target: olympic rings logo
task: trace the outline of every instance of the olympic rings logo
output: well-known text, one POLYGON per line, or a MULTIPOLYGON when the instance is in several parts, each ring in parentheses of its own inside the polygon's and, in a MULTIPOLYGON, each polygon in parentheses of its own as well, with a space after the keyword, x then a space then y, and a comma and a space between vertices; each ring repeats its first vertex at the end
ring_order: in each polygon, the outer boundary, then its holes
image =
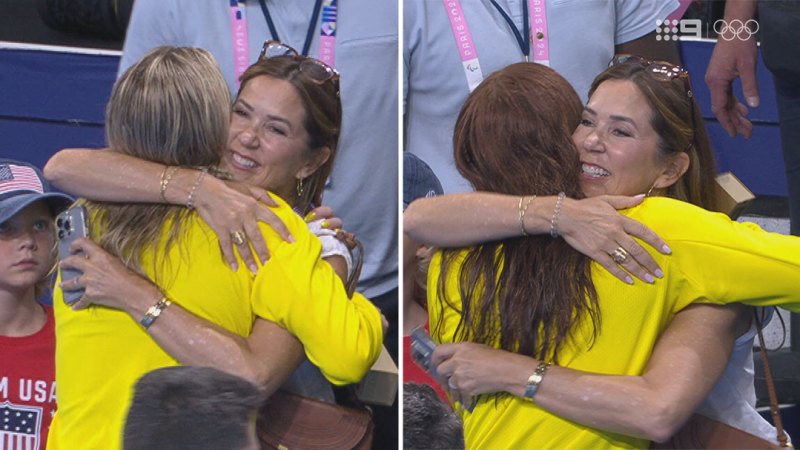
POLYGON ((739 19, 735 19, 728 23, 724 19, 720 19, 714 22, 713 28, 719 38, 721 38, 726 41, 730 41, 737 38, 744 41, 748 40, 759 31, 759 25, 757 21, 752 19, 743 22, 739 19))

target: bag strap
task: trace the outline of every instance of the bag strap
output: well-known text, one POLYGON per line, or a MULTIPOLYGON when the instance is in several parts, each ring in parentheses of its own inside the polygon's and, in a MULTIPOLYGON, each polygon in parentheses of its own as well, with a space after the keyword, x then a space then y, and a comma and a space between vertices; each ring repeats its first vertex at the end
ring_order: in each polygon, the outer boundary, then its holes
POLYGON ((770 403, 770 410, 777 433, 777 439, 781 447, 792 447, 788 442, 783 428, 777 396, 767 355, 767 350, 762 331, 762 324, 756 308, 753 308, 754 315, 760 347, 760 353, 764 368, 764 371, 770 403))

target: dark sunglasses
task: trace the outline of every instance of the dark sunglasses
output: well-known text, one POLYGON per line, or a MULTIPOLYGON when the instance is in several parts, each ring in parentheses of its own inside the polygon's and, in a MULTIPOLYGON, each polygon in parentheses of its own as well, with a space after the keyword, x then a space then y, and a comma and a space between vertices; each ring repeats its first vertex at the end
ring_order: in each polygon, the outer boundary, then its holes
POLYGON ((688 100, 691 117, 691 121, 690 125, 694 130, 695 114, 695 107, 693 99, 693 93, 691 87, 689 74, 687 70, 680 66, 678 66, 666 61, 657 61, 649 60, 638 55, 620 54, 613 57, 608 66, 611 67, 623 64, 638 64, 645 68, 645 71, 655 78, 661 81, 670 82, 676 79, 682 80, 684 89, 688 100))
POLYGON ((338 96, 339 93, 339 72, 332 68, 328 65, 316 59, 303 56, 293 48, 277 40, 267 40, 264 44, 259 56, 259 60, 277 57, 288 56, 293 58, 299 62, 299 70, 312 81, 320 85, 331 80, 334 85, 338 96))

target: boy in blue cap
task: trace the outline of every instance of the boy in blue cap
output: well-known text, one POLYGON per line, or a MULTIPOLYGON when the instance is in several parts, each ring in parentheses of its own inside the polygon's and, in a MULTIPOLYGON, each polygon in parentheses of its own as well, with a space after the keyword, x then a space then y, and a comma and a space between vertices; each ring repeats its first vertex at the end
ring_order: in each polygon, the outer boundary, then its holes
POLYGON ((51 307, 40 304, 37 299, 48 286, 55 263, 55 234, 53 228, 53 218, 72 203, 72 199, 65 195, 51 191, 40 170, 28 163, 0 158, 0 416, 8 419, 0 425, 0 442, 10 443, 11 448, 44 449, 51 418, 55 410, 55 375, 54 360, 55 342, 53 313, 51 307))

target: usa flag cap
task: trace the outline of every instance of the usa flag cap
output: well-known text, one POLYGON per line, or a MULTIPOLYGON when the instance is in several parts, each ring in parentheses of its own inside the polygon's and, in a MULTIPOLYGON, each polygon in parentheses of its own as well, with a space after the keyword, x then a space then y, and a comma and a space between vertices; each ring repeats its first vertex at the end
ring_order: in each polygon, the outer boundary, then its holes
POLYGON ((54 216, 68 207, 74 201, 70 196, 53 191, 38 168, 29 163, 6 159, 0 159, 0 225, 34 202, 44 200, 54 216))

